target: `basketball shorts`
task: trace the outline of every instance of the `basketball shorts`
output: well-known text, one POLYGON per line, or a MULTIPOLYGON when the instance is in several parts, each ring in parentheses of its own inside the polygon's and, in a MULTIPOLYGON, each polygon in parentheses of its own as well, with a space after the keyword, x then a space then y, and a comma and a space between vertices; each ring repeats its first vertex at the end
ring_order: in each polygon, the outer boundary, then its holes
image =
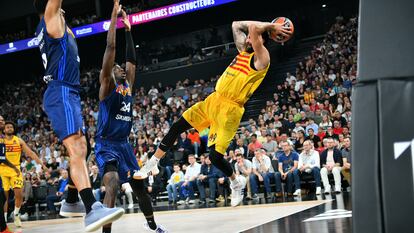
POLYGON ((18 175, 14 172, 12 173, 7 173, 3 174, 2 172, 1 176, 2 186, 5 191, 10 191, 8 190, 13 189, 18 188, 19 189, 23 188, 23 177, 21 171, 19 175, 18 175))
POLYGON ((135 171, 138 171, 139 169, 138 163, 134 155, 131 145, 126 141, 122 142, 97 139, 95 146, 95 151, 96 159, 99 169, 101 177, 103 177, 105 170, 105 165, 109 163, 115 163, 118 169, 118 173, 120 180, 121 184, 129 181, 135 171))
POLYGON ((54 130, 60 141, 62 141, 67 137, 74 134, 83 129, 83 124, 81 106, 81 102, 78 90, 72 87, 67 86, 55 81, 49 82, 43 98, 43 103, 45 111, 48 116, 49 120, 51 121, 51 125, 54 130))
POLYGON ((208 138, 208 147, 215 145, 216 151, 224 155, 229 144, 235 135, 239 127, 244 111, 244 107, 241 105, 229 99, 222 96, 216 92, 214 92, 203 101, 197 103, 183 113, 184 119, 199 132, 203 131, 205 128, 210 127, 208 138))

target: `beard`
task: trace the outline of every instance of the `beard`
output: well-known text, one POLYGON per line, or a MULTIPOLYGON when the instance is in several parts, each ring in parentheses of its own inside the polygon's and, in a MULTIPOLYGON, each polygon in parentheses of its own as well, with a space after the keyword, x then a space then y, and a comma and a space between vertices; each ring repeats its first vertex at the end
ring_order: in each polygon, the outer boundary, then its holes
POLYGON ((253 53, 254 51, 252 46, 250 45, 248 45, 247 47, 246 45, 245 52, 249 53, 253 53))

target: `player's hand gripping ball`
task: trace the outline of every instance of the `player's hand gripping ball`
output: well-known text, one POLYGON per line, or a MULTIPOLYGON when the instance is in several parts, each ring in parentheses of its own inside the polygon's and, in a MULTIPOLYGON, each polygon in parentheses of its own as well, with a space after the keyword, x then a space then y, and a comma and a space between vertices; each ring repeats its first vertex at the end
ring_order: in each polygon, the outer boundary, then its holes
POLYGON ((275 26, 273 30, 269 31, 270 38, 279 43, 283 43, 287 41, 293 36, 294 30, 294 26, 291 20, 285 17, 276 17, 271 23, 275 24, 275 26))

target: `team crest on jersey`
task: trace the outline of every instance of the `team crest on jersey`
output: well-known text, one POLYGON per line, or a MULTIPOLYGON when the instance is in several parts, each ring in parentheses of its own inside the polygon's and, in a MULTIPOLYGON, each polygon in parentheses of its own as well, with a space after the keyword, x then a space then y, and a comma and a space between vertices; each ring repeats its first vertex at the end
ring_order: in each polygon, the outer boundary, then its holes
POLYGON ((122 84, 116 83, 116 92, 124 96, 128 95, 131 96, 131 91, 129 87, 129 84, 126 82, 122 84))
POLYGON ((210 134, 209 140, 210 142, 214 142, 216 140, 217 134, 216 133, 211 135, 210 134))

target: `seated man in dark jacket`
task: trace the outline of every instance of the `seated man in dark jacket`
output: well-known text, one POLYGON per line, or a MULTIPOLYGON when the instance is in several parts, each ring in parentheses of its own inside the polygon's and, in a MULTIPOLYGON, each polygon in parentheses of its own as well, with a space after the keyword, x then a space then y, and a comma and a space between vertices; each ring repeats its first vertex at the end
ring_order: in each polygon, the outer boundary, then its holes
POLYGON ((191 154, 192 150, 192 147, 191 142, 187 137, 187 136, 186 132, 184 132, 180 134, 180 138, 179 136, 176 143, 174 146, 175 151, 177 151, 183 153, 183 156, 182 161, 176 161, 182 163, 183 161, 187 161, 188 159, 188 155, 191 154))
POLYGON ((341 169, 343 165, 342 153, 335 147, 335 143, 333 138, 328 138, 327 143, 327 149, 322 152, 320 156, 321 178, 323 182, 324 188, 324 193, 331 193, 331 187, 329 183, 328 174, 333 174, 335 183, 335 192, 340 193, 341 191, 341 169))
POLYGON ((211 203, 215 203, 215 200, 217 183, 219 176, 219 170, 211 164, 211 162, 208 156, 206 156, 205 159, 205 164, 202 165, 200 171, 199 177, 197 179, 197 186, 200 193, 200 199, 199 204, 205 204, 206 202, 206 197, 205 186, 208 185, 210 190, 210 194, 209 201, 211 203))

